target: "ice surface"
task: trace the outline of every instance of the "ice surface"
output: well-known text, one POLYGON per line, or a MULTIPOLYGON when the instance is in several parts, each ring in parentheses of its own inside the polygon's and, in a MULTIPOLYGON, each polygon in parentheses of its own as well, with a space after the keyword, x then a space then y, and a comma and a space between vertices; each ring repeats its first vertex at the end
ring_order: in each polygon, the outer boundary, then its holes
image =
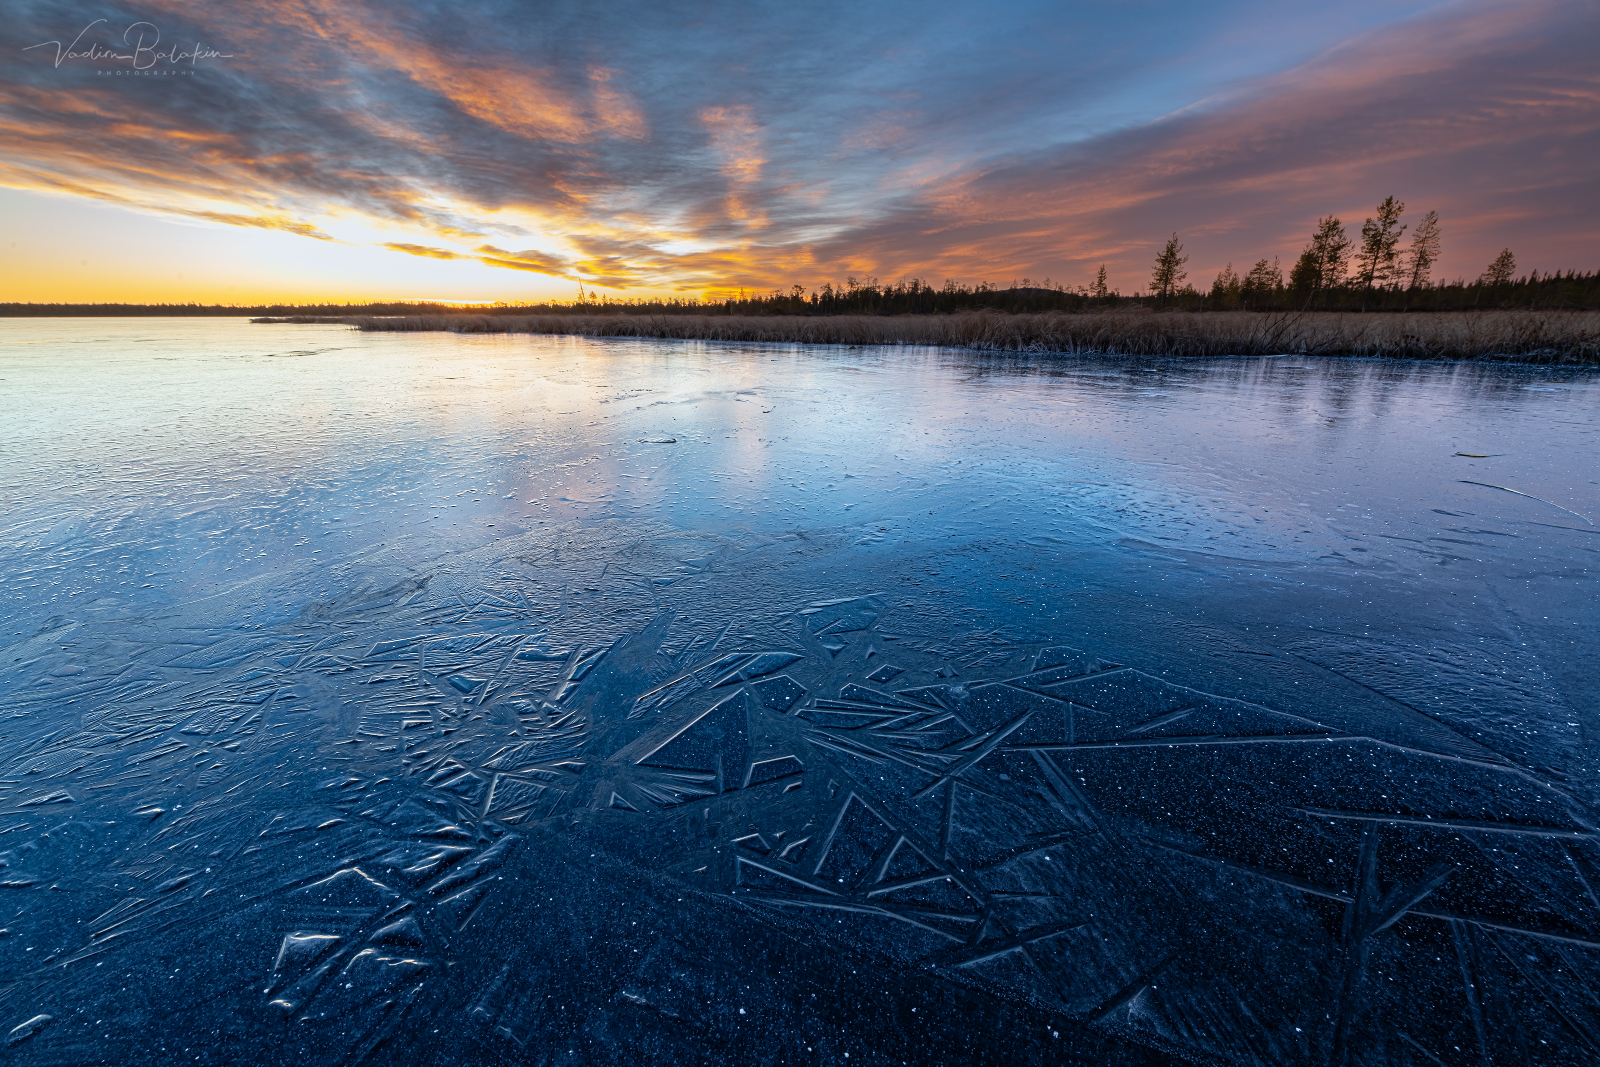
POLYGON ((0 1027, 16 1064, 208 1063, 923 1062, 1582 1064, 1600 1057, 1600 851, 1595 753, 1596 384, 1588 372, 1367 362, 995 359, 957 352, 380 335, 216 321, 0 322, 0 469, 7 498, 0 607, 0 1027))

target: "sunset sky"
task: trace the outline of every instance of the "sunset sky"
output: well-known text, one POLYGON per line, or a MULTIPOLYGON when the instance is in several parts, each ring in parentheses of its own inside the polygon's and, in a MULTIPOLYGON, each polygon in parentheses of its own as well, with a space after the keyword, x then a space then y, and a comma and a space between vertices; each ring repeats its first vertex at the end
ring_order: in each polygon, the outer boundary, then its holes
POLYGON ((1322 214, 1338 214, 1353 232, 1386 194, 1405 201, 1407 221, 1435 208, 1445 233, 1437 277, 1475 276, 1506 245, 1522 270, 1600 269, 1600 10, 1595 0, 1436 3, 1422 0, 1010 3, 441 3, 338 0, 110 4, 19 0, 0 24, 0 300, 234 302, 391 299, 570 300, 579 284, 618 297, 759 290, 861 278, 1086 284, 1101 262, 1124 293, 1144 287, 1155 250, 1175 230, 1190 256, 1190 281, 1204 288, 1223 264, 1297 255, 1322 214))

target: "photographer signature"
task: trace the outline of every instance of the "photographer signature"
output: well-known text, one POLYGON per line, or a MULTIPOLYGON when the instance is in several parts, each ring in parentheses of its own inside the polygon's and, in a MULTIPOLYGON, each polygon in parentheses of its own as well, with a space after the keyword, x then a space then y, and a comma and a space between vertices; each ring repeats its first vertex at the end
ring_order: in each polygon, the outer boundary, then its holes
POLYGON ((196 65, 200 59, 234 58, 231 54, 204 47, 197 42, 192 50, 186 51, 174 46, 164 51, 159 50, 160 30, 151 23, 137 22, 130 25, 123 35, 123 45, 133 51, 120 53, 92 42, 85 50, 79 50, 80 41, 96 26, 109 20, 99 19, 86 26, 73 40, 71 44, 63 47, 61 40, 49 41, 25 47, 23 51, 53 46, 56 51, 53 65, 57 68, 66 60, 83 59, 94 61, 130 61, 135 69, 150 69, 163 60, 173 65, 185 61, 196 65))

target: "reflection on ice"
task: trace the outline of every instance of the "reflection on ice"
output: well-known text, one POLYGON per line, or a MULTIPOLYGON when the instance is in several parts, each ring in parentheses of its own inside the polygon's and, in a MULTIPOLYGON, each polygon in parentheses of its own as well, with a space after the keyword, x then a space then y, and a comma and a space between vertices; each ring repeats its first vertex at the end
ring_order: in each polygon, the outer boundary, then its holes
POLYGON ((0 781, 1 1026, 18 1062, 686 1062, 713 1046, 740 1060, 925 1061, 931 1043, 947 1058, 1165 1063, 1171 1054, 1229 1063, 1589 1062, 1599 1042, 1600 863, 1593 767, 1593 531, 1574 515, 1596 511, 1592 381, 1538 370, 1276 360, 1196 364, 989 359, 968 354, 365 335, 206 323, 6 325, 7 529, 0 781))

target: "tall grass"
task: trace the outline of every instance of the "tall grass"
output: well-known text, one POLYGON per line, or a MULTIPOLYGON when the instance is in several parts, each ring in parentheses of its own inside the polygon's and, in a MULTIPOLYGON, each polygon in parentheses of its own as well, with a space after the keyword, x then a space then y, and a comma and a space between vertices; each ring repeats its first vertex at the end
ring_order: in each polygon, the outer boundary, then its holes
POLYGON ((1140 307, 1102 311, 1013 314, 989 312, 904 316, 558 315, 292 316, 252 320, 259 322, 345 323, 364 331, 552 334, 843 345, 932 345, 994 351, 1183 356, 1300 354, 1428 359, 1503 359, 1557 363, 1600 363, 1600 312, 1508 310, 1478 312, 1362 314, 1331 312, 1158 312, 1140 307))

